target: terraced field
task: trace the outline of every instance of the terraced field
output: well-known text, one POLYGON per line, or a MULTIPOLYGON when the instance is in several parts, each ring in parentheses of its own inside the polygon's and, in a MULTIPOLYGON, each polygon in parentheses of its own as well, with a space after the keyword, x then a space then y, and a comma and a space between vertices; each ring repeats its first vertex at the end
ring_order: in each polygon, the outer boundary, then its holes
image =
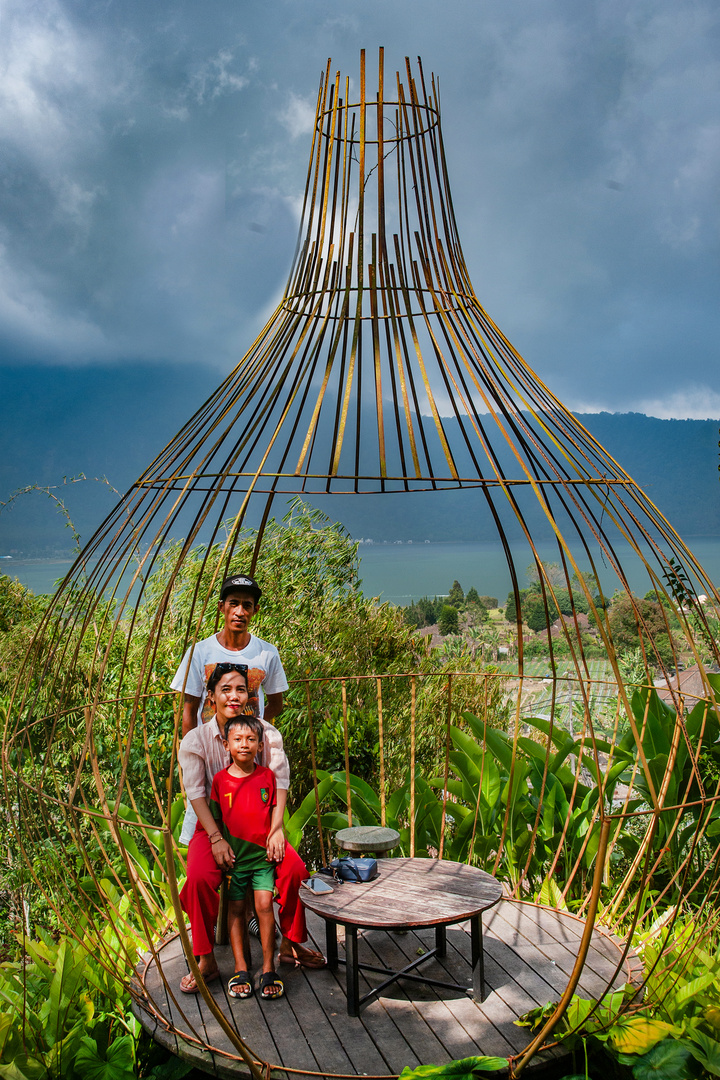
MULTIPOLYGON (((501 665, 501 669, 509 676, 507 691, 511 696, 521 691, 521 716, 537 716, 549 719, 554 712, 554 720, 569 731, 572 720, 577 728, 577 711, 582 707, 583 697, 575 668, 570 660, 558 661, 555 687, 553 691, 551 668, 546 659, 526 661, 521 688, 516 663, 508 662, 501 665)), ((590 682, 591 711, 594 719, 598 719, 605 704, 616 699, 616 687, 611 666, 606 660, 591 660, 586 663, 590 682)))

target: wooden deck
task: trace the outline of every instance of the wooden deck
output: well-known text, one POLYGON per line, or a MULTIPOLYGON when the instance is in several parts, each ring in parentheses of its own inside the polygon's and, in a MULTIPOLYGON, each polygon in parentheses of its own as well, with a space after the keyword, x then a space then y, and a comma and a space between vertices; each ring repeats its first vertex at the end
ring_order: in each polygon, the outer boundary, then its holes
MULTIPOLYGON (((229 947, 215 950, 224 980, 210 984, 216 1001, 247 1045, 264 1061, 301 1072, 385 1077, 399 1074, 404 1068, 478 1055, 510 1056, 518 1053, 529 1043, 529 1031, 512 1023, 521 1013, 559 998, 573 968, 584 924, 577 917, 529 903, 503 900, 483 917, 487 999, 480 1005, 461 993, 406 983, 394 984, 383 997, 368 1004, 357 1019, 346 1014, 344 965, 336 972, 283 968, 287 995, 280 1001, 261 1003, 257 996, 243 1002, 226 997, 225 987, 234 965, 229 947)), ((140 968, 136 1014, 157 1041, 209 1073, 224 1078, 244 1077, 249 1072, 199 995, 182 995, 177 989, 180 979, 188 970, 178 936, 173 936, 159 948, 162 975, 153 959, 140 968)), ((433 930, 410 932, 363 931, 359 938, 360 961, 400 968, 434 945, 433 930)), ((595 929, 579 989, 582 996, 595 997, 603 994, 621 959, 621 945, 607 933, 595 929)), ((463 928, 456 926, 447 930, 447 958, 427 963, 427 975, 469 984, 470 938, 463 928)), ((615 987, 639 979, 642 964, 630 953, 614 980, 615 987)), ((308 911, 309 930, 318 948, 324 948, 324 922, 308 911)), ((361 971, 361 994, 382 977, 361 971)), ((541 1064, 563 1053, 557 1048, 534 1060, 541 1064)), ((260 945, 253 941, 253 968, 259 967, 260 945)))

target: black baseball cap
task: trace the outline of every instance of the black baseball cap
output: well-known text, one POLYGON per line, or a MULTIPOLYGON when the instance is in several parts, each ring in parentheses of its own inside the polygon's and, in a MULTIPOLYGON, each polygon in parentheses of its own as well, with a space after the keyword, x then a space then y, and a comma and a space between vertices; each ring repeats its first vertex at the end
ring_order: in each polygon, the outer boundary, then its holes
POLYGON ((253 595, 256 603, 259 602, 262 592, 256 581, 250 576, 243 574, 234 574, 227 577, 223 582, 221 593, 221 603, 225 599, 227 594, 235 590, 245 591, 253 595))

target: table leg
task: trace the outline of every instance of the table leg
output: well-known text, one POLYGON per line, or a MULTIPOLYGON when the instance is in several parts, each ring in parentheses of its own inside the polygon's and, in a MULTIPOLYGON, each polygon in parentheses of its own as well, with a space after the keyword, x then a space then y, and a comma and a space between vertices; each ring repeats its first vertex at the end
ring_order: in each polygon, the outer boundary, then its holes
POLYGON ((358 1016, 360 1011, 359 1006, 359 981, 358 960, 357 927, 345 925, 346 970, 347 996, 347 1011, 349 1016, 358 1016))
POLYGON ((471 918, 471 956, 472 978, 472 995, 474 1000, 482 1001, 484 997, 484 972, 482 926, 482 916, 479 914, 471 918))
POLYGON ((333 921, 327 918, 326 923, 326 953, 327 965, 330 970, 337 970, 338 966, 337 924, 333 921))
POLYGON ((435 927, 436 956, 443 959, 446 955, 446 927, 444 924, 435 927))

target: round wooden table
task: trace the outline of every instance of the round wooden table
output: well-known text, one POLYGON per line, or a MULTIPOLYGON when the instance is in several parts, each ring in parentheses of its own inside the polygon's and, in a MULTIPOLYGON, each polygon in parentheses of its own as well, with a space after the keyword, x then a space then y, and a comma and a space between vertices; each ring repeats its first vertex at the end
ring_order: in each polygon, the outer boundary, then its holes
POLYGON ((502 895, 502 886, 493 876, 477 868, 445 860, 410 858, 378 859, 379 875, 371 882, 338 884, 324 875, 321 879, 334 887, 331 893, 315 893, 306 888, 300 889, 304 905, 325 920, 328 965, 332 970, 345 961, 347 978, 347 1010, 349 1015, 358 1016, 362 1005, 398 979, 402 978, 464 991, 471 988, 423 977, 412 973, 420 964, 436 956, 441 959, 446 953, 446 926, 470 919, 471 943, 472 997, 482 1001, 484 986, 482 943, 482 912, 498 903, 502 895), (358 963, 357 932, 360 928, 392 930, 435 928, 436 947, 400 971, 358 963), (359 997, 359 971, 360 967, 390 976, 363 997, 359 997), (344 925, 346 954, 344 961, 338 956, 337 923, 344 925))

